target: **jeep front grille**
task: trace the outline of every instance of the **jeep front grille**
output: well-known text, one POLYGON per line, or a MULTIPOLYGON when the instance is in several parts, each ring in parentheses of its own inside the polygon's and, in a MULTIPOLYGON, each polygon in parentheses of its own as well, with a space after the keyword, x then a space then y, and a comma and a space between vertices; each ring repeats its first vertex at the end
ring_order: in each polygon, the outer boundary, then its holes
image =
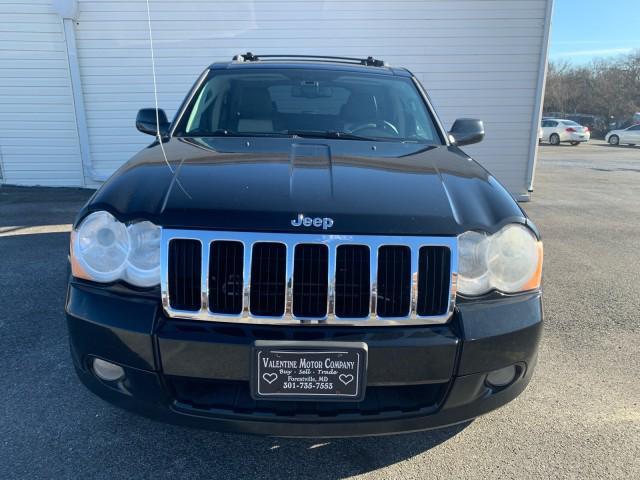
POLYGON ((210 321, 277 324, 324 323, 343 325, 392 325, 445 323, 453 313, 457 274, 457 237, 401 237, 315 234, 286 234, 229 232, 163 229, 161 247, 161 285, 163 308, 169 317, 210 321))
POLYGON ((178 310, 193 311, 199 311, 201 307, 200 295, 201 295, 200 283, 201 273, 201 243, 196 240, 180 240, 178 241, 171 241, 169 245, 169 256, 171 260, 168 266, 168 276, 171 280, 169 289, 171 292, 170 308, 178 310))
POLYGON ((252 314, 259 316, 265 316, 278 317, 283 315, 285 310, 285 298, 286 246, 280 243, 270 242, 256 242, 252 248, 251 275, 252 283, 250 293, 250 303, 252 314))
POLYGON ((339 245, 337 249, 336 259, 335 302, 335 313, 338 317, 347 318, 364 318, 369 315, 370 299, 370 252, 368 247, 363 245, 339 245))
POLYGON ((383 317, 401 317, 409 315, 410 303, 411 275, 411 251, 408 246, 383 246, 379 248, 378 255, 378 277, 377 310, 378 316, 383 317))
POLYGON ((418 302, 417 311, 418 315, 425 316, 436 315, 444 310, 448 302, 449 292, 444 286, 441 280, 443 275, 447 275, 450 267, 451 256, 451 252, 449 248, 438 246, 426 246, 420 248, 418 279, 418 291, 424 293, 418 296, 418 302))
POLYGON ((315 318, 324 318, 327 313, 328 273, 328 247, 323 244, 300 244, 295 246, 294 254, 293 285, 293 300, 292 309, 294 316, 302 318, 308 317, 315 318))
POLYGON ((208 275, 209 275, 209 308, 211 312, 226 314, 240 314, 242 310, 244 256, 244 246, 241 242, 231 241, 213 241, 210 248, 208 275))

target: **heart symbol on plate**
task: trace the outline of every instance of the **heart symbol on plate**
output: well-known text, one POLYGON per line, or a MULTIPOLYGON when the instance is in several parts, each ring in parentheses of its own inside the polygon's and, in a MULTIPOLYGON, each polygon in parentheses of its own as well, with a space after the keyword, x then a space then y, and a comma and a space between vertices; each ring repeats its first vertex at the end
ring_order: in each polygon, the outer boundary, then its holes
POLYGON ((276 380, 278 376, 276 373, 264 373, 262 377, 268 384, 271 384, 276 381, 276 380))
POLYGON ((352 382, 354 380, 354 376, 351 374, 340 374, 338 378, 345 386, 352 382))

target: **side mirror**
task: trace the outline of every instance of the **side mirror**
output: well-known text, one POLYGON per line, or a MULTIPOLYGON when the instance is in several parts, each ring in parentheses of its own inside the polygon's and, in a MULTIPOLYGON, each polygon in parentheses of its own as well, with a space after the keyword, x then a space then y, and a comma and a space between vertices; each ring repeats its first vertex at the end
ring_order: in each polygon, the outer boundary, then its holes
POLYGON ((449 133, 455 140, 456 145, 461 146, 478 143, 482 141, 485 135, 483 123, 481 120, 462 118, 455 121, 449 133))
POLYGON ((139 110, 136 119, 136 128, 143 133, 155 136, 159 133, 161 136, 165 136, 168 132, 170 125, 164 110, 158 108, 158 116, 160 131, 158 132, 157 128, 156 109, 154 108, 147 108, 139 110))

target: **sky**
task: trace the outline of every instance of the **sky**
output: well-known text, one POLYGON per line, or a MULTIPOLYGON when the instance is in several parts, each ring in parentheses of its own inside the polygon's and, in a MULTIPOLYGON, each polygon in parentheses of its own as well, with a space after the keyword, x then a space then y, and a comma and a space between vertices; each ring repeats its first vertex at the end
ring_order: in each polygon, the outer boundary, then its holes
POLYGON ((618 56, 640 48, 640 0, 555 0, 549 56, 551 61, 567 60, 575 64, 587 63, 595 58, 618 56))

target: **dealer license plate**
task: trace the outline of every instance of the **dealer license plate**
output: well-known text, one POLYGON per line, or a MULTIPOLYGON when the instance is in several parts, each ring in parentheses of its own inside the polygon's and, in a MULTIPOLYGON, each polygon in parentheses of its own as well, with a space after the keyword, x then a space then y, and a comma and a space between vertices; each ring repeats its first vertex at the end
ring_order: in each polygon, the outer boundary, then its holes
POLYGON ((348 400, 359 401, 363 398, 365 389, 367 358, 367 345, 359 342, 302 342, 256 341, 253 351, 251 388, 253 397, 257 399, 288 400, 348 400))

